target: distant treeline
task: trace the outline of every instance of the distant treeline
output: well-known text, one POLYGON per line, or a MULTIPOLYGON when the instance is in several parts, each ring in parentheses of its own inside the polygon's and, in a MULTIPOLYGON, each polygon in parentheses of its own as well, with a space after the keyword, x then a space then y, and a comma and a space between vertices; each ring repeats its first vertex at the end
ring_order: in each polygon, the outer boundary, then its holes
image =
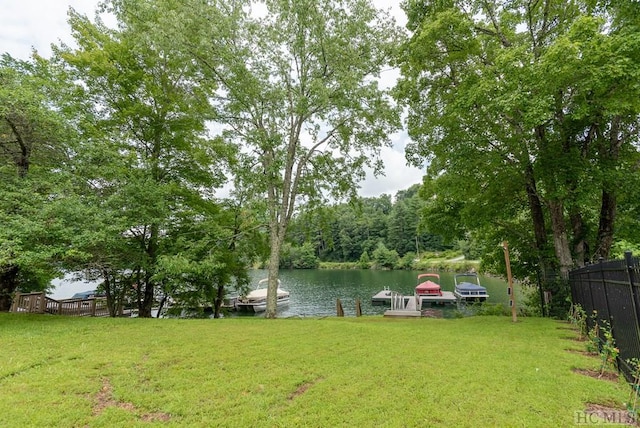
POLYGON ((414 185, 408 189, 399 191, 393 201, 390 195, 384 194, 378 197, 360 198, 353 202, 318 208, 313 210, 305 210, 293 219, 281 260, 281 268, 316 268, 320 262, 360 263, 364 267, 368 267, 372 264, 388 268, 406 267, 424 252, 441 252, 458 248, 468 253, 468 246, 445 242, 441 236, 429 230, 421 219, 421 212, 425 203, 417 193, 421 185, 414 185))

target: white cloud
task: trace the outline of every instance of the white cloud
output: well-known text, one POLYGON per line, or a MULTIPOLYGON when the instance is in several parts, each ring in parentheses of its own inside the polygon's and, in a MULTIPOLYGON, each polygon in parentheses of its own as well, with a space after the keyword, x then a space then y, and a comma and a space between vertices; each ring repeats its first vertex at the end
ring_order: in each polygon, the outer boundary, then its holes
POLYGON ((405 156, 404 149, 409 138, 405 131, 392 135, 393 147, 384 147, 381 152, 381 158, 383 159, 385 166, 384 176, 378 177, 374 177, 373 172, 369 171, 366 178, 361 184, 361 188, 358 193, 364 197, 374 197, 383 194, 388 194, 393 197, 400 190, 404 190, 415 184, 421 183, 424 173, 419 169, 408 165, 405 156))
POLYGON ((50 44, 57 44, 61 40, 67 42, 71 42, 70 29, 67 23, 67 12, 70 6, 80 13, 93 17, 98 1, 94 0, 3 0, 2 5, 2 12, 0 16, 0 52, 5 52, 16 58, 27 59, 31 54, 32 48, 36 49, 40 55, 47 57, 51 54, 50 44))
MULTIPOLYGON (((47 57, 51 54, 50 44, 72 43, 72 39, 67 21, 67 12, 70 6, 78 12, 93 18, 99 0, 2 0, 2 12, 0 16, 0 53, 8 53, 15 58, 26 59, 31 55, 32 49, 36 49, 40 55, 47 57)), ((359 192, 362 196, 377 196, 383 193, 394 195, 399 190, 405 189, 413 184, 421 182, 422 174, 420 170, 406 165, 404 150, 408 137, 405 131, 392 136, 393 148, 383 148, 382 155, 385 165, 385 175, 378 178, 369 173, 359 192)), ((397 1, 385 0, 373 0, 376 7, 389 11, 399 25, 405 25, 406 18, 397 1)), ((384 72, 381 77, 383 88, 392 87, 398 75, 397 70, 390 69, 384 72)))

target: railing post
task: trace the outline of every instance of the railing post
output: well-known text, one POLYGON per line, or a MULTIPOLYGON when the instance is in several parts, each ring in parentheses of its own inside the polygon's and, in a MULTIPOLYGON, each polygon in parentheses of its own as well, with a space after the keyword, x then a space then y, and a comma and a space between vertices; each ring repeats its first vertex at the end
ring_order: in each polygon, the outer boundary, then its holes
POLYGON ((10 308, 10 312, 17 312, 17 308, 18 309, 21 296, 21 294, 20 292, 16 292, 12 301, 12 304, 10 308))

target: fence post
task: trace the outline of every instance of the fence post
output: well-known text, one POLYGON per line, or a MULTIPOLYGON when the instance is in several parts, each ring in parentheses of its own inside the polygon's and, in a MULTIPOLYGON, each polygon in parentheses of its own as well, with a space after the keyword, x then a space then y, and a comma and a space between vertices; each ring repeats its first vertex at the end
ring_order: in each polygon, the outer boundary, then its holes
POLYGON ((640 331, 640 319, 638 316, 640 309, 640 297, 637 292, 635 288, 635 278, 633 265, 632 252, 627 250, 625 253, 625 260, 627 268, 627 272, 630 289, 634 305, 634 313, 636 321, 636 328, 640 331))
POLYGON ((613 316, 611 312, 609 302, 607 290, 607 286, 605 278, 604 269, 604 258, 600 257, 599 261, 600 269, 600 273, 603 289, 605 300, 606 310, 607 308, 608 321, 612 330, 613 327, 613 316))

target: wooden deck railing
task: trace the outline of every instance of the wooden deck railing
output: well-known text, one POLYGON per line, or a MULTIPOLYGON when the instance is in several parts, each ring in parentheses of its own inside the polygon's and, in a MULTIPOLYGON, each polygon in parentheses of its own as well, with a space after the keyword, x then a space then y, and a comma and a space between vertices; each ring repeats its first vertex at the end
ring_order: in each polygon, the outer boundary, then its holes
POLYGON ((50 314, 73 316, 96 316, 100 317, 109 316, 109 313, 105 298, 75 299, 70 299, 56 300, 48 297, 42 292, 36 293, 16 293, 10 311, 15 312, 50 314))

